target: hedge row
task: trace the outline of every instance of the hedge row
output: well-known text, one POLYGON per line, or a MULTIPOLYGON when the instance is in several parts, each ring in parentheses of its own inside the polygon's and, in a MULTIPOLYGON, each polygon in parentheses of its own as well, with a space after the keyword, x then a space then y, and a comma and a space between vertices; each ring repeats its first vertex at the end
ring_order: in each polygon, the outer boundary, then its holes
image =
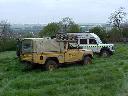
POLYGON ((12 51, 16 50, 16 40, 14 39, 3 39, 5 40, 0 40, 0 52, 5 51, 12 51))

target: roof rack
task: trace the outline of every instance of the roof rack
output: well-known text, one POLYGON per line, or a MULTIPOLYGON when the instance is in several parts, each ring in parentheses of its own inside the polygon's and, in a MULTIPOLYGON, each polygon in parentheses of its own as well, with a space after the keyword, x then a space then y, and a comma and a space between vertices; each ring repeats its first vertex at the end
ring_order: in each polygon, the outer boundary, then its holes
POLYGON ((77 40, 77 36, 75 35, 71 35, 63 33, 57 33, 56 36, 56 40, 60 42, 76 42, 77 40))

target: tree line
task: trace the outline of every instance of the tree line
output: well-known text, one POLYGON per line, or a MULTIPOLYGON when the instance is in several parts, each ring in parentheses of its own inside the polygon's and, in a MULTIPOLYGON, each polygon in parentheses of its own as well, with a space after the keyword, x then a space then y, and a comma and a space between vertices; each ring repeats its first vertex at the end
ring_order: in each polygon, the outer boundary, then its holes
POLYGON ((80 26, 74 22, 71 18, 67 17, 63 18, 62 19, 62 20, 58 22, 54 22, 50 23, 46 26, 45 26, 41 32, 39 32, 39 36, 41 37, 50 36, 55 36, 56 33, 61 32, 65 33, 68 32, 68 33, 75 32, 80 32, 80 26))

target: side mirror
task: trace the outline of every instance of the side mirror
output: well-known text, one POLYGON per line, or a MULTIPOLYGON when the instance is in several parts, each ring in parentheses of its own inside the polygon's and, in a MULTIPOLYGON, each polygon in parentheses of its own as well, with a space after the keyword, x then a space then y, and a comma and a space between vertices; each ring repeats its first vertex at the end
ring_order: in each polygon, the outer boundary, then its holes
POLYGON ((77 47, 78 49, 82 49, 82 47, 78 45, 77 47))

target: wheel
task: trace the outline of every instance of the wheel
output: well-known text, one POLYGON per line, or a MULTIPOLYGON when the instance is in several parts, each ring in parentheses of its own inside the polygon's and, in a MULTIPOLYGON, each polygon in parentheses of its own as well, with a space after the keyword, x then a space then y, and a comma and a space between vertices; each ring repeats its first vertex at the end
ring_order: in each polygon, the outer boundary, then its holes
POLYGON ((23 69, 27 71, 34 69, 36 65, 32 63, 28 62, 21 62, 24 64, 24 68, 23 69))
POLYGON ((92 62, 92 61, 91 57, 87 56, 85 58, 84 56, 83 65, 91 64, 92 62))
POLYGON ((46 70, 52 71, 56 69, 57 69, 58 65, 57 62, 56 62, 52 60, 48 60, 46 63, 45 68, 46 66, 46 70))
POLYGON ((109 57, 110 56, 109 51, 105 50, 104 49, 101 53, 101 56, 104 57, 109 57))

